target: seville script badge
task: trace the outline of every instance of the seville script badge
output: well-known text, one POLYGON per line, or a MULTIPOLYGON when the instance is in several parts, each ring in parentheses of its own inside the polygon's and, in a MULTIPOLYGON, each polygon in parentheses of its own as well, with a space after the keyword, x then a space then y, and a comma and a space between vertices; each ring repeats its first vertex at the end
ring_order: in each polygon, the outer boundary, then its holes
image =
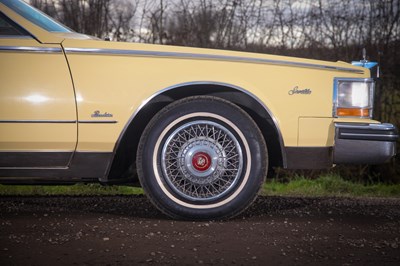
POLYGON ((289 96, 290 95, 301 94, 310 95, 312 92, 312 90, 308 88, 304 89, 299 89, 298 86, 295 86, 293 89, 288 91, 289 96))
POLYGON ((99 110, 95 110, 93 114, 91 114, 91 117, 95 118, 96 117, 113 117, 113 114, 107 112, 103 113, 102 114, 99 110))

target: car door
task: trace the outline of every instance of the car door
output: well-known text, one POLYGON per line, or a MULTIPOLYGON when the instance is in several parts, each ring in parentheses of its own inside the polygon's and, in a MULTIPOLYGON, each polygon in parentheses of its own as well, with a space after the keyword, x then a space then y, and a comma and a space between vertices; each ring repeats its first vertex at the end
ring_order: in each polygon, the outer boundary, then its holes
POLYGON ((0 12, 0 168, 58 168, 68 167, 77 143, 77 121, 76 106, 73 86, 67 62, 60 44, 42 44, 30 35, 0 12))

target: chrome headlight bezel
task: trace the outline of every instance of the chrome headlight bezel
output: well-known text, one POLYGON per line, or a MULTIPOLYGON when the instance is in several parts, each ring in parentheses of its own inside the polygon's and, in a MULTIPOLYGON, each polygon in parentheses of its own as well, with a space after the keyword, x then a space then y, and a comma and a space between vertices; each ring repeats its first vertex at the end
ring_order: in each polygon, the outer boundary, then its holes
POLYGON ((333 104, 333 117, 341 117, 364 118, 371 119, 373 114, 374 93, 375 87, 375 83, 374 79, 370 78, 335 78, 334 81, 333 104), (363 95, 357 95, 357 92, 363 95))

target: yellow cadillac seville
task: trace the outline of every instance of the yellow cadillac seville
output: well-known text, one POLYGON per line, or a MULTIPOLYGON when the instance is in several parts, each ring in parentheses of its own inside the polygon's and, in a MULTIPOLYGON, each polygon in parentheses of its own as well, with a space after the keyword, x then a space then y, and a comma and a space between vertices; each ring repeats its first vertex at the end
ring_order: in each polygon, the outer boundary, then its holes
POLYGON ((279 166, 290 169, 310 169, 325 168, 342 163, 357 163, 376 164, 385 162, 395 155, 395 142, 398 137, 397 129, 392 125, 373 120, 374 79, 369 68, 373 63, 363 60, 354 65, 343 62, 330 62, 259 54, 143 44, 104 41, 72 31, 20 0, 0 0, 0 184, 100 182, 104 184, 130 183, 137 175, 147 195, 161 211, 173 218, 196 219, 228 218, 237 215, 252 203, 265 179, 268 168, 279 166))

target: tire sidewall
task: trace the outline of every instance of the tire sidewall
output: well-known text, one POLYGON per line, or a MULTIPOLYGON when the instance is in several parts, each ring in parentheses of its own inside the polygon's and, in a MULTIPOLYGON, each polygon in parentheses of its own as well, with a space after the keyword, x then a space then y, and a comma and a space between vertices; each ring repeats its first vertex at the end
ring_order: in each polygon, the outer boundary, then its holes
POLYGON ((150 197, 155 205, 172 217, 192 219, 224 218, 233 216, 244 210, 254 199, 264 180, 266 172, 266 152, 265 143, 254 121, 242 110, 229 102, 213 97, 190 97, 167 106, 151 120, 143 135, 139 149, 138 171, 140 180, 145 191, 150 197), (160 151, 169 135, 178 126, 190 120, 208 120, 219 123, 230 130, 238 138, 245 160, 239 181, 226 196, 208 203, 197 204, 182 198, 171 189, 164 178, 160 160, 160 151))

